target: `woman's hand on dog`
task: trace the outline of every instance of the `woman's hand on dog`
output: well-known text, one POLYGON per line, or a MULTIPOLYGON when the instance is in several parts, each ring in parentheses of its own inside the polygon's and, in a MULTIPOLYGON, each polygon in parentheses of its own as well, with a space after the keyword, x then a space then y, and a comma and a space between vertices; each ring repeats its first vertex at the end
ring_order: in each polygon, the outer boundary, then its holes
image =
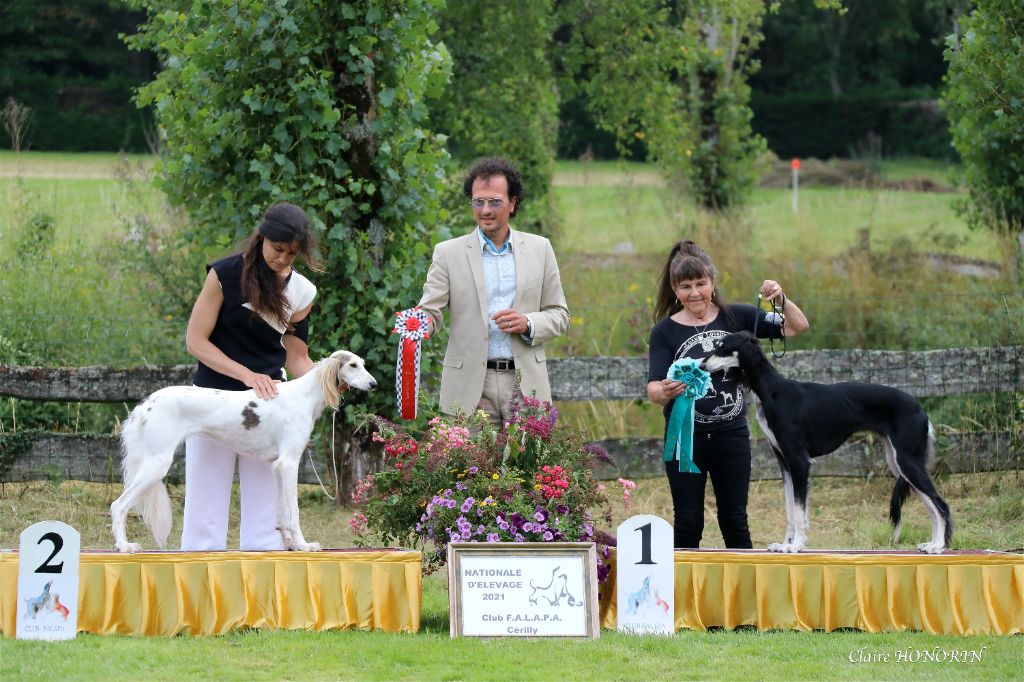
POLYGON ((250 372, 243 381, 246 386, 254 390, 258 397, 264 400, 268 400, 274 398, 278 392, 277 385, 278 381, 265 374, 250 372))

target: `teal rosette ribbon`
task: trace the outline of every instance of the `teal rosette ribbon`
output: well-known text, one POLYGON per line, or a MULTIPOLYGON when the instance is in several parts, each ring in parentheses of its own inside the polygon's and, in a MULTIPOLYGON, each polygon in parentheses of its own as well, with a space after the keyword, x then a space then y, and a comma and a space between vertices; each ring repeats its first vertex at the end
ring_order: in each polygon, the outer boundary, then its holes
POLYGON ((686 390, 675 399, 668 424, 663 455, 663 461, 677 460, 680 472, 689 473, 701 473, 693 460, 694 406, 695 400, 704 397, 711 387, 711 375, 699 367, 699 361, 692 358, 681 358, 672 363, 666 377, 671 380, 679 381, 686 385, 686 390))

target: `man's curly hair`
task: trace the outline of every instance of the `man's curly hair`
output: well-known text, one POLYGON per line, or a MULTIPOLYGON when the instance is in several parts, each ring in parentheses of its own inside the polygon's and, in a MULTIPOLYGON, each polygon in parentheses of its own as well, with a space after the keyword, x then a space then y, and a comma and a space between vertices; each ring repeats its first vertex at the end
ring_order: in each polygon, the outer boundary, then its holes
POLYGON ((508 184, 509 198, 515 201, 514 208, 511 214, 514 217, 525 198, 525 191, 519 170, 507 159, 503 157, 492 156, 478 159, 474 161, 468 170, 463 185, 464 193, 468 198, 472 198, 472 185, 478 179, 487 179, 498 176, 504 176, 508 184))

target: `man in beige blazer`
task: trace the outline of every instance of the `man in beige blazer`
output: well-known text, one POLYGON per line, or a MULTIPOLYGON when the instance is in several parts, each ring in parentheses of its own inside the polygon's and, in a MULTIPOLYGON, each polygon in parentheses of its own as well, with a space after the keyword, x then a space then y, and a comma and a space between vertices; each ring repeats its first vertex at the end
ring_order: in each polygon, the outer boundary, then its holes
POLYGON ((512 230, 509 223, 525 195, 520 174, 509 161, 495 156, 475 161, 467 173, 463 188, 471 204, 477 228, 468 234, 436 245, 419 304, 430 317, 435 330, 443 324, 443 308, 448 307, 451 327, 443 364, 440 395, 440 408, 448 413, 485 411, 496 426, 507 422, 515 370, 520 371, 523 394, 550 401, 544 343, 566 331, 570 318, 553 249, 546 238, 512 230))

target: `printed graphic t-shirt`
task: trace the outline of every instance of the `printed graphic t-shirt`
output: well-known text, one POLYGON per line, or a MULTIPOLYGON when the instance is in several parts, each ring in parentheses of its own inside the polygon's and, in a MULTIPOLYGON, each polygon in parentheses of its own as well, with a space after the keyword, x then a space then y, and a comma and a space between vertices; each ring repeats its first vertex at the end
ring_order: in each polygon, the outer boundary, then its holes
MULTIPOLYGON (((753 332, 757 320, 757 335, 761 338, 782 338, 781 321, 764 310, 745 304, 735 304, 728 307, 734 323, 731 327, 725 311, 720 311, 715 320, 705 326, 690 326, 676 322, 669 317, 660 320, 652 329, 650 336, 648 381, 660 381, 666 378, 669 368, 675 360, 686 357, 699 360, 708 357, 714 349, 714 343, 732 332, 745 330, 753 332)), ((738 369, 732 369, 711 373, 712 385, 706 396, 695 401, 694 432, 721 432, 733 430, 747 431, 746 406, 738 369)), ((666 426, 674 403, 673 399, 663 407, 666 426)))

